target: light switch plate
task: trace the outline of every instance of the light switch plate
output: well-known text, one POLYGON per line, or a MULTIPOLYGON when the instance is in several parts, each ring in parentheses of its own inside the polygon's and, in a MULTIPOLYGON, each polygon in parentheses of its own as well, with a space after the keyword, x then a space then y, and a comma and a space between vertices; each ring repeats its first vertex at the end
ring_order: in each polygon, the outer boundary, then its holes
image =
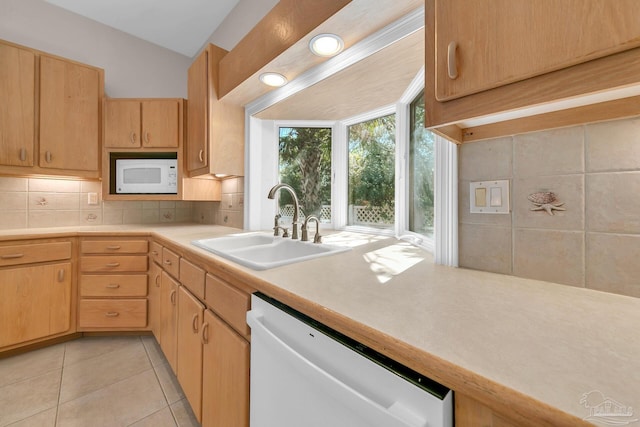
POLYGON ((501 214, 507 214, 510 212, 509 193, 509 180, 497 180, 493 181, 470 182, 470 213, 476 213, 501 214))

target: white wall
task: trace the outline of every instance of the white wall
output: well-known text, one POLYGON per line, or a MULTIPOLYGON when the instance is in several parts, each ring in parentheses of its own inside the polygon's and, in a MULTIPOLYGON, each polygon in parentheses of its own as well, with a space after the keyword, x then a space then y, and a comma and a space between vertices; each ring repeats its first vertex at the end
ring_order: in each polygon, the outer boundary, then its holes
POLYGON ((192 59, 163 48, 50 4, 42 0, 0 0, 0 38, 15 43, 105 69, 105 91, 109 97, 176 97, 187 98, 187 71, 192 59))

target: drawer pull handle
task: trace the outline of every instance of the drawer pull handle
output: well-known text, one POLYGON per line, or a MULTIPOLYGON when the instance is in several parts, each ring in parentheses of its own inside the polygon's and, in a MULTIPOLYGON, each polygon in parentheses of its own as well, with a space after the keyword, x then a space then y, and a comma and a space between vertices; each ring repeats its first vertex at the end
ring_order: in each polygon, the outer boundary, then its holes
POLYGON ((20 150, 19 157, 20 161, 24 162, 25 161, 27 160, 27 151, 25 148, 21 148, 20 150))
POLYGON ((201 341, 203 345, 204 345, 208 344, 209 340, 208 335, 208 330, 209 324, 205 322, 204 324, 203 322, 201 333, 201 341))
POLYGON ((152 255, 157 256, 158 254, 158 252, 154 250, 150 253, 152 253, 152 255))
POLYGON ((17 253, 13 254, 9 254, 0 256, 0 259, 16 259, 24 257, 24 254, 20 253, 17 253))
POLYGON ((119 313, 117 312, 106 312, 105 315, 105 317, 118 317, 119 315, 119 313))
POLYGON ((119 245, 110 245, 106 247, 108 248, 106 249, 111 250, 118 250, 122 247, 119 245))
POLYGON ((110 262, 112 263, 107 263, 106 266, 109 267, 116 267, 120 266, 120 263, 118 262, 110 262))
POLYGON ((113 289, 117 289, 121 286, 118 284, 109 284, 105 286, 107 287, 105 288, 113 289))
POLYGON ((52 161, 52 153, 50 151, 46 151, 45 154, 45 160, 47 163, 51 163, 52 161))
POLYGON ((172 262, 171 261, 167 259, 168 260, 164 260, 164 264, 168 265, 172 265, 172 262))
POLYGON ((132 131, 130 134, 130 140, 131 144, 135 144, 136 142, 136 133, 132 131))
POLYGON ((198 326, 197 322, 199 318, 198 312, 193 315, 192 322, 192 328, 193 332, 197 334, 198 332, 198 326))
POLYGON ((170 294, 170 300, 172 305, 176 305, 176 290, 172 290, 170 294))
POLYGON ((147 142, 147 145, 150 141, 150 135, 148 131, 145 131, 144 136, 144 140, 146 144, 147 142))
POLYGON ((158 273, 155 277, 155 283, 156 287, 160 287, 160 283, 159 278, 160 280, 160 276, 158 273))
POLYGON ((58 272, 58 282, 63 282, 65 278, 65 269, 60 269, 58 272))
POLYGON ((458 77, 457 62, 456 58, 457 44, 455 41, 449 43, 447 50, 447 60, 448 68, 447 67, 448 74, 449 79, 455 79, 458 77))
POLYGON ((204 158, 203 157, 204 152, 202 149, 200 150, 199 151, 198 157, 200 162, 202 163, 204 162, 204 158))

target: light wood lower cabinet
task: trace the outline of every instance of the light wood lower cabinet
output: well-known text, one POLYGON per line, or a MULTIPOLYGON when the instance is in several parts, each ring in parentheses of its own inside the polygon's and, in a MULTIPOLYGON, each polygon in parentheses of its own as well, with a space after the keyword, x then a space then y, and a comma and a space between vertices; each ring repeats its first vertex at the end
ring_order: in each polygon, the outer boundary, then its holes
POLYGON ((161 316, 160 318, 161 304, 161 284, 162 268, 155 262, 150 262, 148 277, 148 318, 149 326, 155 337, 159 342, 161 316))
POLYGON ((223 427, 227 426, 244 427, 249 427, 249 388, 250 344, 210 310, 206 310, 204 314, 204 324, 202 328, 203 354, 202 376, 203 382, 203 392, 202 427, 223 427))
POLYGON ((516 427, 516 424, 509 421, 474 399, 463 394, 456 393, 454 401, 455 409, 455 423, 456 427, 516 427))
POLYGON ((202 396, 202 388, 203 380, 202 376, 203 350, 200 334, 205 306, 183 286, 180 286, 178 293, 178 319, 177 342, 177 376, 180 384, 197 420, 201 422, 202 396))
POLYGON ((72 311, 72 274, 71 261, 46 265, 24 266, 0 270, 0 348, 33 340, 69 331, 71 325, 72 311))
POLYGON ((166 272, 164 270, 161 274, 160 307, 160 337, 159 342, 162 350, 166 358, 174 373, 177 373, 177 332, 178 310, 177 301, 178 295, 179 283, 166 272))
POLYGON ((124 239, 83 238, 80 243, 80 298, 78 306, 78 326, 82 331, 99 330, 149 330, 147 314, 148 273, 148 242, 145 238, 124 239))

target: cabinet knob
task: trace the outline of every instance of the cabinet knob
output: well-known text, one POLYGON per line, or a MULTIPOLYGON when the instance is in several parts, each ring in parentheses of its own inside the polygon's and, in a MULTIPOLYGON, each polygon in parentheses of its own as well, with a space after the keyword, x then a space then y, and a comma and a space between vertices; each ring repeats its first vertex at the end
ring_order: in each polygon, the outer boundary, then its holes
POLYGON ((199 150, 199 152, 198 156, 199 160, 201 163, 204 162, 204 157, 203 159, 204 151, 202 150, 203 149, 199 150))
POLYGON ((57 276, 58 282, 63 282, 65 278, 65 273, 66 275, 65 269, 60 269, 58 272, 58 278, 57 276))
POLYGON ((135 144, 136 142, 136 133, 133 131, 131 131, 130 136, 130 142, 131 144, 135 144))
POLYGON ((145 131, 144 136, 144 141, 147 145, 150 141, 150 135, 148 131, 145 131))
POLYGON ((447 62, 448 68, 447 67, 448 74, 449 79, 456 79, 458 76, 457 63, 456 56, 457 46, 457 42, 453 41, 449 43, 447 50, 447 62))
POLYGON ((25 148, 21 148, 19 154, 19 160, 23 162, 27 160, 27 151, 25 148))
POLYGON ((51 163, 52 159, 52 153, 50 151, 46 151, 45 154, 45 160, 47 163, 51 163))

